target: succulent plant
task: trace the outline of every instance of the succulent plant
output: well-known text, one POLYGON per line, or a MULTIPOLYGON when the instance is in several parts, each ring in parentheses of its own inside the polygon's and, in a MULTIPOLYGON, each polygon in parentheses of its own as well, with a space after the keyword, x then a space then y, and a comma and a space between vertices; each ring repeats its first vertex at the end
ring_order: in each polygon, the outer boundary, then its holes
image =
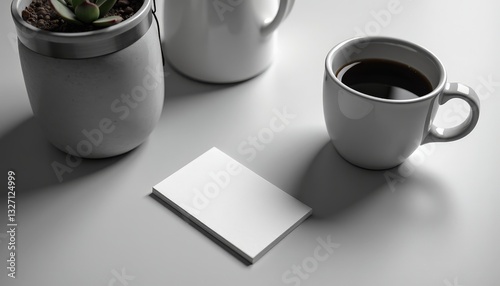
POLYGON ((49 0, 55 11, 65 20, 71 23, 82 25, 89 24, 99 27, 107 27, 121 22, 123 18, 119 16, 112 16, 104 17, 115 4, 117 0, 49 0))

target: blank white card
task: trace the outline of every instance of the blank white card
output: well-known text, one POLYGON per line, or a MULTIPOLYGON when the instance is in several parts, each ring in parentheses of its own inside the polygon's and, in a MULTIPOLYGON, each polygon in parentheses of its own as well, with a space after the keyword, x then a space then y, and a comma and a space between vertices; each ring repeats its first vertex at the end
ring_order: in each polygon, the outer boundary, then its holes
POLYGON ((214 147, 153 187, 153 193, 162 199, 250 262, 254 263, 310 215, 312 211, 310 207, 305 205, 236 161, 221 151, 214 147))

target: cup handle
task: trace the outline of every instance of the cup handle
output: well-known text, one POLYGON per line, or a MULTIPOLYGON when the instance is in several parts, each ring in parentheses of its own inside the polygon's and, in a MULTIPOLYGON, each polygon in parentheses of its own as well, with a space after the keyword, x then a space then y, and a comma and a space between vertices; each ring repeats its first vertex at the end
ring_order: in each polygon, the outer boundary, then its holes
POLYGON ((422 144, 434 142, 445 142, 457 140, 462 138, 469 134, 474 128, 478 122, 480 111, 480 101, 475 91, 471 88, 465 85, 458 83, 447 83, 443 93, 439 99, 439 104, 442 105, 451 99, 456 98, 461 99, 467 102, 471 109, 469 114, 465 121, 457 126, 450 128, 441 128, 432 124, 428 134, 423 140, 422 144))
POLYGON ((295 0, 280 0, 279 8, 277 14, 273 20, 272 21, 261 28, 261 33, 266 36, 274 32, 282 22, 288 16, 291 11, 294 4, 295 0))

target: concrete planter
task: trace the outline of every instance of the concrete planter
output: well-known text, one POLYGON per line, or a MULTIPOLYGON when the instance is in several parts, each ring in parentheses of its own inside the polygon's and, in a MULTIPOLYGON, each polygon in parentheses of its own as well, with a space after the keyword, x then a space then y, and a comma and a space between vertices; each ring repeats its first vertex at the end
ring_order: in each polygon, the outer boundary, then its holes
POLYGON ((133 17, 114 26, 90 32, 72 33, 56 33, 40 30, 26 23, 21 17, 21 12, 32 0, 12 0, 12 15, 17 28, 20 59, 25 82, 31 106, 36 119, 50 142, 59 149, 70 154, 86 158, 105 158, 125 153, 139 146, 153 130, 161 114, 164 97, 164 80, 160 46, 156 26, 152 24, 151 0, 144 0, 143 6, 133 17))

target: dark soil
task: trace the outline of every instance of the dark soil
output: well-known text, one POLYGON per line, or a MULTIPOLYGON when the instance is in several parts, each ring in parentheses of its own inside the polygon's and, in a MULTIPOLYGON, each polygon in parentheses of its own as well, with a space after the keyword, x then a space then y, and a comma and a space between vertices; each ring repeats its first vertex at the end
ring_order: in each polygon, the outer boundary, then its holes
MULTIPOLYGON (((48 0, 33 0, 31 4, 22 11, 22 18, 31 25, 44 30, 55 32, 82 32, 100 29, 100 27, 95 27, 91 25, 78 25, 67 22, 58 15, 54 10, 48 0)), ((115 5, 105 16, 121 16, 124 20, 124 21, 134 15, 143 5, 143 0, 118 0, 115 5)))

